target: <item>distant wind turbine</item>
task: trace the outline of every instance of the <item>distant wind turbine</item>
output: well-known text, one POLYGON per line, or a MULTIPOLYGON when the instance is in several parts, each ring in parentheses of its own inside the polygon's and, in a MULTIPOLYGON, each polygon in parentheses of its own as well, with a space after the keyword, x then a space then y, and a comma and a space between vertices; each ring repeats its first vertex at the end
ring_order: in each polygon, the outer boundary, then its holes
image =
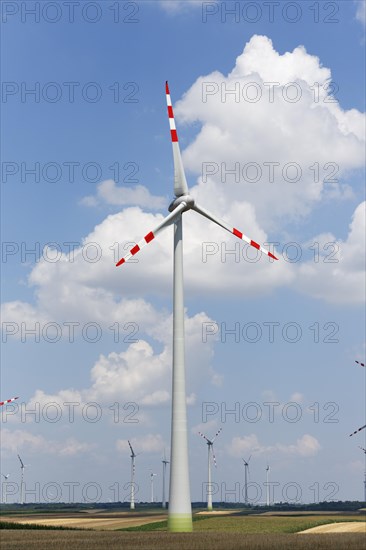
POLYGON ((165 509, 166 507, 166 491, 165 487, 166 483, 166 472, 167 464, 169 464, 169 462, 166 458, 165 451, 164 449, 164 456, 162 460, 163 467, 162 482, 162 508, 165 509))
MULTIPOLYGON (((366 428, 366 423, 365 425, 359 428, 350 434, 350 437, 357 434, 359 432, 366 428)), ((360 362, 356 360, 355 361, 356 363, 363 367, 365 367, 365 364, 360 362)))
POLYGON ((150 475, 151 493, 151 503, 154 503, 154 477, 158 475, 155 473, 151 472, 150 475))
POLYGON ((252 455, 250 455, 248 461, 246 461, 243 457, 244 469, 245 482, 244 489, 244 501, 247 506, 248 504, 248 487, 249 467, 249 463, 252 455))
MULTIPOLYGON (((364 479, 364 502, 366 502, 366 470, 365 468, 364 479)), ((366 453, 366 449, 360 446, 359 448, 364 452, 365 455, 366 453)))
POLYGON ((267 485, 266 490, 267 488, 266 495, 266 505, 269 506, 270 506, 270 500, 269 483, 269 477, 270 467, 267 463, 266 472, 266 479, 267 485))
POLYGON ((211 456, 214 463, 214 466, 217 467, 215 455, 213 449, 213 444, 215 440, 219 434, 222 430, 222 428, 220 428, 215 435, 212 440, 208 439, 203 433, 199 432, 200 436, 205 439, 208 447, 208 471, 207 494, 207 510, 213 510, 212 499, 212 493, 211 470, 211 456))
POLYGON ((174 167, 174 190, 175 198, 169 206, 169 215, 133 247, 129 251, 126 255, 117 262, 116 266, 120 266, 136 254, 156 237, 167 226, 174 224, 173 311, 173 360, 171 444, 170 475, 168 526, 170 531, 181 532, 192 531, 192 512, 190 494, 186 403, 185 372, 184 290, 183 286, 183 237, 182 214, 189 210, 193 210, 204 217, 273 259, 278 260, 274 255, 230 224, 219 219, 205 209, 199 206, 189 192, 180 150, 168 83, 166 82, 166 98, 173 151, 174 167))
MULTIPOLYGON (((1 473, 3 474, 1 474, 4 478, 6 482, 9 477, 10 477, 10 473, 6 474, 1 473)), ((7 502, 7 495, 5 490, 4 495, 4 504, 8 503, 7 502)))
POLYGON ((134 484, 135 472, 135 458, 141 453, 135 454, 135 453, 129 440, 128 439, 128 444, 130 448, 131 452, 131 482, 130 503, 130 510, 135 509, 135 488, 134 484))
POLYGON ((24 503, 24 470, 26 466, 24 464, 19 454, 17 455, 21 465, 21 476, 20 495, 20 504, 23 505, 24 503))

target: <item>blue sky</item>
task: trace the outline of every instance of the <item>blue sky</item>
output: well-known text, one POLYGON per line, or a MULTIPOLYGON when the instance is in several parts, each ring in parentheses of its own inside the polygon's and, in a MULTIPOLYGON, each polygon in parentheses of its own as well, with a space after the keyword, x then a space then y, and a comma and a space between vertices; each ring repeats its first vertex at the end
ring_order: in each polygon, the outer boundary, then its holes
MULTIPOLYGON (((169 450, 171 318, 172 236, 170 228, 143 252, 137 263, 115 270, 113 250, 144 235, 165 216, 172 193, 173 166, 164 92, 165 79, 169 81, 188 182, 198 202, 260 242, 274 242, 280 261, 273 265, 263 257, 256 262, 245 261, 246 248, 190 211, 184 216, 186 297, 187 361, 192 500, 200 500, 206 473, 205 446, 196 434, 199 428, 209 435, 222 426, 216 449, 218 464, 214 482, 230 487, 244 482, 241 458, 253 453, 251 479, 263 486, 267 460, 271 465, 271 479, 277 483, 274 499, 280 501, 284 484, 295 481, 302 489, 302 501, 311 501, 314 483, 320 486, 320 500, 330 492, 328 483, 337 484, 337 499, 361 499, 364 464, 358 445, 365 445, 365 431, 350 439, 347 434, 365 423, 365 371, 353 362, 365 359, 364 278, 364 2, 296 2, 298 19, 283 1, 270 22, 267 3, 257 2, 258 22, 253 10, 224 18, 225 11, 236 3, 167 2, 119 2, 118 23, 110 2, 93 3, 87 12, 76 6, 73 23, 64 4, 58 11, 40 12, 38 23, 16 3, 3 3, 2 64, 2 310, 3 326, 1 400, 19 394, 19 409, 3 418, 2 471, 11 472, 12 483, 19 483, 18 452, 25 457, 27 484, 55 482, 64 488, 60 500, 66 500, 65 481, 101 484, 103 501, 115 500, 110 488, 116 481, 122 486, 129 481, 129 455, 126 440, 131 438, 142 451, 136 475, 142 501, 149 498, 149 468, 160 474, 163 449, 169 450), (238 102, 217 92, 202 98, 209 82, 226 91, 238 85, 241 95, 238 102), (260 166, 263 174, 257 183, 245 181, 242 171, 250 162, 260 166), (290 162, 302 169, 298 182, 283 181, 283 168, 290 162), (89 402, 97 402, 103 417, 96 423, 81 414, 89 402), (263 93, 259 102, 246 101, 242 87, 255 84, 263 93), (283 91, 293 82, 302 93, 298 103, 284 100, 283 91), (62 417, 54 424, 43 415, 50 403, 57 403, 62 417), (21 417, 26 407, 40 406, 39 422, 21 417), (224 179, 223 166, 231 170, 238 162, 241 177, 224 179), (296 423, 284 418, 289 402, 301 417, 296 423), (269 184, 267 168, 269 162, 279 163, 275 181, 269 184), (69 421, 64 402, 76 402, 75 422, 69 421), (113 422, 112 404, 118 403, 124 422, 113 422), (40 342, 25 332, 39 322, 40 342), (203 167, 209 163, 218 171, 204 180, 203 167), (266 82, 278 82, 272 104, 266 82), (327 82, 333 81, 336 101, 326 95, 327 82), (217 412, 207 417, 207 403, 217 403, 217 412), (262 414, 256 423, 249 420, 255 406, 262 414), (271 423, 266 403, 271 403, 277 412, 271 423), (32 87, 39 90, 39 99, 23 93, 32 87), (74 342, 70 342, 69 323, 76 323, 74 342), (240 418, 223 413, 239 406, 240 418), (100 339, 93 343, 93 326, 100 330, 100 339), (51 344, 55 328, 61 330, 60 339, 51 344), (324 181, 334 168, 337 182, 324 181), (24 170, 37 166, 39 179, 24 170), (120 323, 120 341, 114 339, 116 323, 120 323), (320 167, 319 182, 314 178, 315 163, 320 167), (70 82, 74 82, 74 101, 70 100, 70 82), (136 424, 126 415, 136 410, 136 424), (225 328, 240 331, 225 337, 225 328), (118 165, 120 180, 112 183, 118 165), (289 261, 297 251, 300 261, 289 261)), ((8 501, 17 501, 16 486, 8 501)), ((161 474, 155 482, 160 495, 161 474)))

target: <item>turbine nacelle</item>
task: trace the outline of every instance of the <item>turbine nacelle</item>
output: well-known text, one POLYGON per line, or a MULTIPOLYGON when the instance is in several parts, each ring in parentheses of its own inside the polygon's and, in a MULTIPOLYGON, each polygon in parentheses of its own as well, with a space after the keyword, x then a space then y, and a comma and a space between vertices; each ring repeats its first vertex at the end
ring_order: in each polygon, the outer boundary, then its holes
POLYGON ((194 207, 195 202, 192 196, 188 194, 184 194, 174 199, 169 206, 168 209, 172 213, 177 207, 183 203, 185 203, 185 208, 181 210, 183 212, 188 210, 194 207))

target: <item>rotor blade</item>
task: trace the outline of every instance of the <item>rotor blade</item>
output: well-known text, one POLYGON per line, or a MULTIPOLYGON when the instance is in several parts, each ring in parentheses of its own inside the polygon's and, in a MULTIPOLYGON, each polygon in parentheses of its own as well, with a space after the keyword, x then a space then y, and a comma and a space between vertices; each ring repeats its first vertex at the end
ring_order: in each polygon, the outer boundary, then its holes
POLYGON ((128 441, 128 442, 131 452, 134 457, 136 456, 134 452, 131 444, 129 440, 128 441))
POLYGON ((263 248, 257 243, 245 235, 240 231, 238 229, 234 228, 230 225, 224 221, 219 219, 215 216, 210 213, 206 210, 194 203, 192 209, 199 213, 223 228, 233 234, 240 239, 246 242, 251 246, 255 248, 268 256, 273 259, 277 260, 279 259, 270 252, 263 248))
POLYGON ((21 468, 24 468, 24 465, 19 455, 20 454, 17 455, 19 459, 21 464, 21 468))
POLYGON ((15 401, 17 398, 18 400, 18 397, 14 397, 5 401, 0 402, 0 406, 4 406, 2 405, 15 401))
POLYGON ((133 256, 154 239, 161 230, 175 221, 186 206, 186 202, 182 202, 152 231, 150 232, 133 247, 123 258, 119 260, 115 267, 117 267, 125 263, 129 259, 133 256))
POLYGON ((356 430, 352 433, 349 435, 352 436, 356 434, 365 428, 366 428, 366 425, 363 426, 356 430))
POLYGON ((198 432, 200 436, 206 440, 207 442, 207 443, 211 444, 211 442, 203 433, 199 432, 198 432))
POLYGON ((355 361, 356 363, 363 367, 365 367, 365 364, 356 360, 355 361))
POLYGON ((188 193, 188 188, 181 156, 174 116, 170 94, 168 83, 166 80, 166 97, 169 121, 171 134, 172 146, 173 150, 174 168, 174 193, 176 197, 183 195, 188 193))
POLYGON ((252 456, 253 455, 250 455, 248 461, 248 466, 250 461, 250 460, 252 456))
POLYGON ((366 453, 366 449, 360 446, 359 447, 360 449, 364 451, 365 455, 366 453))
POLYGON ((222 428, 220 428, 217 432, 212 440, 212 444, 216 438, 220 433, 222 430, 222 428))

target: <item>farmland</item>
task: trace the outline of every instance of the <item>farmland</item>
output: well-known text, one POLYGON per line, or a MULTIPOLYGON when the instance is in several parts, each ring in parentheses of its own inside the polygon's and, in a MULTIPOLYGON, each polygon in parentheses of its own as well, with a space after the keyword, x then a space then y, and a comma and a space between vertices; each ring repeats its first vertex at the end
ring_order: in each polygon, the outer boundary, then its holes
POLYGON ((132 515, 127 512, 110 512, 96 511, 85 513, 19 514, 2 517, 3 527, 1 534, 1 544, 11 549, 27 547, 41 549, 51 547, 57 549, 76 548, 93 550, 107 545, 110 550, 121 548, 127 550, 139 548, 155 549, 203 550, 209 548, 217 550, 286 548, 339 549, 364 549, 365 543, 366 524, 364 515, 356 513, 288 513, 257 514, 245 515, 238 510, 221 514, 206 514, 202 512, 194 517, 194 533, 167 533, 166 515, 152 512, 136 513, 132 515), (300 533, 315 527, 321 530, 320 533, 300 533), (326 532, 333 527, 337 529, 336 533, 326 532), (63 530, 56 530, 51 527, 62 526, 63 530), (41 529, 44 525, 48 526, 47 530, 41 529), (357 532, 347 532, 348 528, 357 532), (12 529, 9 524, 4 522, 12 522, 12 529))

